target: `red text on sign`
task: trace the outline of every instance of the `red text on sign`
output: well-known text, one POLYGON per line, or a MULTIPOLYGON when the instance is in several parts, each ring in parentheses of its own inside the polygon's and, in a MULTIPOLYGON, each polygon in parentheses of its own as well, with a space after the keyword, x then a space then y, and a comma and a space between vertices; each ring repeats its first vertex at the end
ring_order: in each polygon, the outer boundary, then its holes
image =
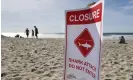
POLYGON ((99 4, 93 8, 92 8, 85 10, 75 11, 67 12, 67 18, 66 16, 67 20, 67 24, 69 25, 70 24, 88 24, 97 22, 101 21, 102 16, 101 18, 102 8, 102 4, 101 3, 99 4))

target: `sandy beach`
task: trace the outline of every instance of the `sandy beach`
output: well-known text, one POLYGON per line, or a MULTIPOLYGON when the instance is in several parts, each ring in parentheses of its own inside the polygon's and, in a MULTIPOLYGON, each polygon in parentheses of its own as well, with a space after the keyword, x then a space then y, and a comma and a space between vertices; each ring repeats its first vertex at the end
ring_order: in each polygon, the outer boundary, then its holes
MULTIPOLYGON (((1 44, 1 56, 2 60, 1 65, 2 70, 1 74, 2 80, 63 80, 63 74, 64 56, 65 40, 63 39, 26 39, 12 38, 8 38, 2 37, 1 44)), ((104 40, 103 43, 103 49, 102 56, 101 61, 102 59, 101 66, 101 80, 133 80, 133 40, 127 40, 127 43, 129 44, 118 44, 118 41, 116 40, 104 40)))

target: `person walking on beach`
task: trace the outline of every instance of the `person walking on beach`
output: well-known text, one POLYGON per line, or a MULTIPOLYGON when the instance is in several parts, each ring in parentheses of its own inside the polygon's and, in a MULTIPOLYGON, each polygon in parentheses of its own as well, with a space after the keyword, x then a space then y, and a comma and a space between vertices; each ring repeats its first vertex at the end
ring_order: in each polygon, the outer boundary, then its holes
POLYGON ((34 26, 35 30, 35 35, 37 39, 38 37, 38 33, 39 35, 38 28, 35 27, 37 26, 34 26))
POLYGON ((26 31, 26 35, 28 39, 29 33, 29 31, 27 27, 25 33, 26 31))
POLYGON ((34 37, 34 30, 32 28, 32 37, 34 37))

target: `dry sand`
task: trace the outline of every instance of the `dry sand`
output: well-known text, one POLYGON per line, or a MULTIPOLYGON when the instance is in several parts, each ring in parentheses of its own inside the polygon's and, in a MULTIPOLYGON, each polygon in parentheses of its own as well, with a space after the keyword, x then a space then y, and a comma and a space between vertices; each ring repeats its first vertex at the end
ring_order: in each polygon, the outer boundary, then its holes
MULTIPOLYGON (((1 42, 2 46, 1 53, 2 61, 1 66, 2 70, 1 74, 2 78, 0 79, 5 80, 63 80, 63 68, 64 62, 63 58, 64 54, 64 39, 21 39, 7 38, 3 38, 3 36, 1 42)), ((126 42, 129 44, 117 44, 119 43, 115 40, 105 40, 103 43, 103 50, 101 68, 101 80, 133 80, 133 40, 130 40, 126 42)))

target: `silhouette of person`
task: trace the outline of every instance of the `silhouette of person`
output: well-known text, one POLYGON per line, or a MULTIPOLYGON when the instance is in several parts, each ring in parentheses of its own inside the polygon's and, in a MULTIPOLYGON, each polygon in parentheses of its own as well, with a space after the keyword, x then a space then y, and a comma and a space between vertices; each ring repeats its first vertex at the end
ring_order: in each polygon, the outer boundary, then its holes
POLYGON ((124 36, 121 36, 119 44, 120 43, 126 43, 124 36))
POLYGON ((37 26, 34 26, 35 30, 35 35, 37 39, 38 37, 38 33, 39 35, 38 28, 35 27, 37 26))
POLYGON ((32 28, 32 37, 34 37, 34 30, 32 28))
POLYGON ((25 30, 27 38, 28 38, 29 34, 29 31, 27 27, 26 30, 25 30))

